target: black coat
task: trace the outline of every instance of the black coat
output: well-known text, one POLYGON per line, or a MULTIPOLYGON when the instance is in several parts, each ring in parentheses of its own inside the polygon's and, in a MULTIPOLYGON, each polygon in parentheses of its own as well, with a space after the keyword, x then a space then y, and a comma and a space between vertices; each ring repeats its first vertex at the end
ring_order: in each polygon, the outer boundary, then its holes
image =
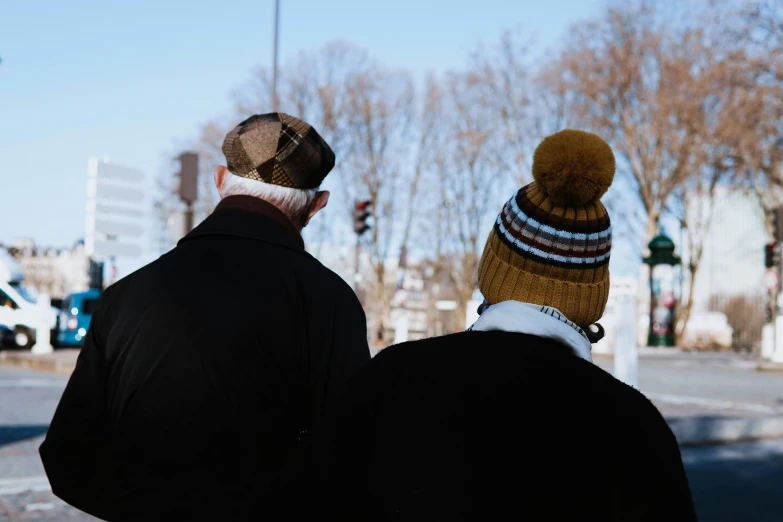
MULTIPOLYGON (((553 341, 522 334, 502 332, 469 332, 402 344, 382 351, 351 382, 327 430, 319 436, 313 453, 315 485, 293 484, 294 495, 305 486, 318 495, 318 519, 364 521, 487 521, 496 520, 565 521, 694 521, 695 513, 677 442, 658 410, 642 394, 553 341)), ((302 520, 312 519, 313 513, 303 513, 302 520)))
POLYGON ((100 300, 74 372, 63 395, 40 452, 54 494, 83 511, 108 520, 243 520, 250 517, 254 504, 262 505, 296 450, 300 433, 311 429, 354 372, 369 359, 364 312, 350 286, 304 251, 299 234, 276 208, 255 198, 229 197, 170 253, 108 288, 100 300))

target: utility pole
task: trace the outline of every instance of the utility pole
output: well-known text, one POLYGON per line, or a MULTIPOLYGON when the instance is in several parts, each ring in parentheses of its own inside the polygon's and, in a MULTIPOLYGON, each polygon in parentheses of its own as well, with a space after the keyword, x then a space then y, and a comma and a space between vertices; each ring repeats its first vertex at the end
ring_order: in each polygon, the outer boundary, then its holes
MULTIPOLYGON (((372 200, 355 200, 352 213, 353 221, 353 229, 356 235, 354 267, 354 290, 362 305, 364 306, 360 285, 361 281, 360 263, 361 245, 361 236, 371 228, 367 221, 371 214, 371 210, 372 200)), ((377 323, 382 324, 382 317, 377 323)))
POLYGON ((186 207, 184 223, 184 231, 183 236, 188 234, 194 227, 193 203, 197 200, 198 194, 198 154, 193 152, 183 152, 178 158, 180 165, 180 170, 177 174, 179 178, 178 190, 178 194, 181 200, 185 203, 186 207))
POLYGON ((783 207, 777 207, 773 212, 773 242, 765 246, 765 264, 769 271, 765 276, 770 292, 771 310, 773 329, 773 348, 770 359, 773 363, 783 363, 783 317, 779 301, 781 296, 780 292, 781 272, 783 265, 780 258, 781 242, 783 242, 783 207), (768 282, 772 278, 772 285, 768 282))
POLYGON ((278 60, 279 23, 279 8, 280 0, 275 0, 274 44, 273 57, 272 97, 272 104, 273 112, 277 112, 279 108, 279 103, 277 93, 278 60))

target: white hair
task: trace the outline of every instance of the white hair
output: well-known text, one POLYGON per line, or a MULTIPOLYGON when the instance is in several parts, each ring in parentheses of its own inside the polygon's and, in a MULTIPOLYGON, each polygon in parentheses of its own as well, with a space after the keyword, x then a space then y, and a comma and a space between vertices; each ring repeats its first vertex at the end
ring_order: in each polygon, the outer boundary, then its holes
POLYGON ((310 206, 316 196, 318 189, 301 189, 284 187, 240 176, 227 172, 222 191, 222 198, 234 195, 242 195, 255 197, 273 204, 282 211, 295 222, 301 219, 310 206))

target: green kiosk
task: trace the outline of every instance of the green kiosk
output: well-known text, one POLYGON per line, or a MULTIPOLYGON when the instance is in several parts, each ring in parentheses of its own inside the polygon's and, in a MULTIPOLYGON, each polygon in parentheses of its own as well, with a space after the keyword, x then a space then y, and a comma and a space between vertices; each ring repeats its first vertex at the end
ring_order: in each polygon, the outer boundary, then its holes
POLYGON ((667 235, 660 234, 651 240, 648 246, 651 255, 642 261, 650 266, 650 287, 651 291, 650 312, 650 323, 648 333, 648 346, 655 347, 675 347, 676 304, 677 300, 675 293, 675 267, 682 262, 674 253, 675 247, 674 243, 667 235))

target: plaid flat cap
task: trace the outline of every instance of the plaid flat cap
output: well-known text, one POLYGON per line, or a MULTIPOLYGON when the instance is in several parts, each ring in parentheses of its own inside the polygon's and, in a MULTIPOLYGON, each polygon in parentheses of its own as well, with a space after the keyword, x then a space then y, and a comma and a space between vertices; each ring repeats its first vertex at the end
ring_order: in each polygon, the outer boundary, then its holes
POLYGON ((236 175, 289 188, 308 189, 317 188, 335 165, 335 156, 332 150, 314 128, 302 120, 283 113, 271 113, 260 115, 254 115, 243 121, 227 134, 222 146, 229 171, 236 175))

